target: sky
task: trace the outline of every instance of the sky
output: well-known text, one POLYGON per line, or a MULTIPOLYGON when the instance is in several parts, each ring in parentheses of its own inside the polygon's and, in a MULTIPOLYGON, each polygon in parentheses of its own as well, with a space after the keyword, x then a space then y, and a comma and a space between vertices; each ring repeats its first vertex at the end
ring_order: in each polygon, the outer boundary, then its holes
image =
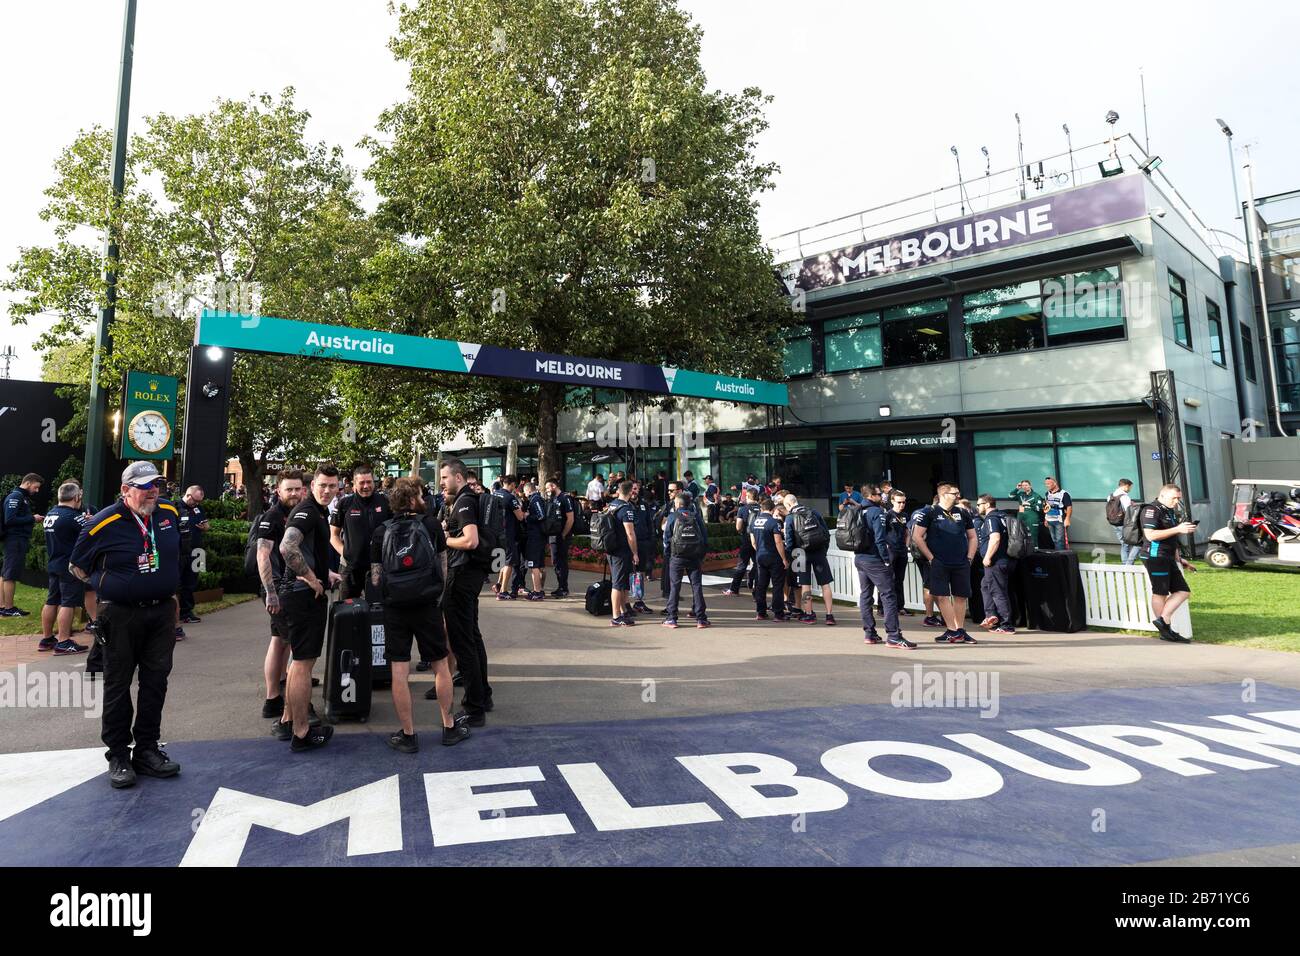
MULTIPOLYGON (((988 147, 993 170, 1016 165, 1016 112, 1021 113, 1026 159, 1064 150, 1063 122, 1069 125, 1076 147, 1106 139, 1105 112, 1119 112, 1118 130, 1144 140, 1139 70, 1145 79, 1150 147, 1165 160, 1161 167, 1207 224, 1240 234, 1233 203, 1233 169, 1245 190, 1243 143, 1250 145, 1257 196, 1300 189, 1300 73, 1293 69, 1300 5, 1259 0, 1086 4, 951 2, 679 0, 703 31, 702 61, 712 87, 733 93, 751 85, 774 97, 757 156, 780 167, 773 189, 760 196, 760 224, 767 237, 955 182, 951 145, 959 147, 967 179, 984 168, 980 147, 988 147), (1232 161, 1215 117, 1224 118, 1234 130, 1237 155, 1232 161)), ((139 0, 130 119, 134 133, 149 114, 204 112, 215 100, 295 87, 297 106, 312 113, 307 135, 341 147, 358 174, 368 162, 358 145, 384 107, 402 98, 406 73, 385 46, 395 24, 386 0, 139 0)), ((0 152, 0 268, 6 275, 21 246, 49 243, 53 232, 38 216, 56 157, 80 129, 113 123, 124 3, 119 0, 46 0, 6 6, 0 88, 6 89, 7 148, 0 152)), ((48 322, 15 327, 7 321, 8 294, 0 292, 0 343, 17 348, 12 377, 39 379, 40 361, 31 344, 48 322)))

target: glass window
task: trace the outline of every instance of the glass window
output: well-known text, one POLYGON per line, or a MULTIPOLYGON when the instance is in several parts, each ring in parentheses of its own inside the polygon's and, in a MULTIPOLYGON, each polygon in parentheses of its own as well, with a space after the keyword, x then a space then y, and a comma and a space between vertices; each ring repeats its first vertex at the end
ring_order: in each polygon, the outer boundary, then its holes
POLYGON ((883 357, 879 313, 873 312, 825 321, 823 328, 826 372, 835 372, 882 366, 883 357))
POLYGON ((1113 441, 1135 441, 1135 426, 1127 424, 1116 424, 1114 425, 1096 425, 1063 427, 1056 430, 1057 443, 1071 443, 1113 441))
POLYGON ((783 365, 786 377, 810 374, 813 372, 813 364, 811 330, 809 326, 800 326, 785 330, 785 347, 783 365))
POLYGON ((1219 308, 1216 303, 1207 298, 1206 302, 1210 352, 1212 360, 1215 364, 1226 367, 1226 360, 1223 340, 1221 316, 1219 308))
POLYGON ((1242 352, 1242 358, 1243 370, 1247 380, 1253 383, 1257 382, 1254 354, 1253 334, 1249 325, 1241 322, 1242 352))
POLYGON ((1119 478, 1129 478, 1135 482, 1131 495, 1135 501, 1141 499, 1141 480, 1138 465, 1136 443, 1106 445, 1063 445, 1058 447, 1061 486, 1076 499, 1105 499, 1115 488, 1119 478))
POLYGON ((1108 266, 1084 272, 1074 273, 1043 280, 1043 307, 1048 347, 1122 338, 1124 334, 1124 308, 1119 266, 1108 266))
POLYGON ((1190 321, 1185 281, 1171 270, 1168 273, 1172 315, 1175 341, 1179 344, 1190 349, 1191 344, 1190 321))
POLYGON ((687 451, 685 457, 685 470, 692 471, 692 478, 698 482, 702 489, 705 487, 705 477, 712 474, 711 455, 711 450, 707 448, 692 448, 687 451))
POLYGON ((1039 444, 1051 444, 1053 432, 1050 428, 1044 429, 1019 429, 993 430, 974 432, 973 442, 976 447, 989 446, 1039 444))
POLYGON ((1037 279, 1021 283, 998 286, 968 294, 963 297, 963 308, 968 309, 976 306, 991 305, 1040 295, 1040 287, 1037 279))
POLYGON ((719 446, 719 486, 728 488, 732 485, 740 485, 749 474, 754 474, 762 484, 769 478, 765 445, 761 443, 740 443, 719 446))
POLYGON ((822 494, 824 490, 815 440, 806 441, 786 442, 772 464, 772 476, 779 475, 782 479, 782 486, 798 496, 822 494))
POLYGON ((974 452, 978 495, 986 493, 1000 499, 1007 498, 1020 481, 1029 480, 1035 489, 1041 489, 1043 476, 1056 473, 1053 447, 1049 446, 1035 447, 977 448, 974 452))
POLYGON ((852 483, 856 487, 864 483, 878 483, 884 473, 884 439, 832 441, 831 446, 832 481, 831 488, 833 496, 839 496, 845 482, 852 483))
POLYGON ((936 299, 887 308, 882 312, 884 365, 896 366, 948 360, 951 356, 947 316, 948 304, 946 299, 936 299))
POLYGON ((1185 436, 1187 448, 1187 468, 1191 501, 1208 501, 1208 487, 1205 457, 1201 427, 1189 424, 1185 424, 1185 436))
POLYGON ((1044 338, 1041 300, 1036 296, 1024 300, 979 306, 964 311, 965 332, 970 355, 974 356, 998 354, 1044 347, 1044 338))
POLYGON ((1271 313, 1272 333, 1275 363, 1277 368, 1279 407, 1282 412, 1292 412, 1300 410, 1300 308, 1271 313))

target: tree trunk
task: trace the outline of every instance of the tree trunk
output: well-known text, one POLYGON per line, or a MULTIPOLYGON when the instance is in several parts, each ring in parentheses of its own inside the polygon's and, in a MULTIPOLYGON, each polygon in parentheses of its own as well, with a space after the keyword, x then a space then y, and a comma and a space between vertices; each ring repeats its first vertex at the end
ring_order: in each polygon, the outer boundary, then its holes
POLYGON ((544 482, 553 476, 559 475, 559 482, 563 487, 564 479, 563 463, 557 447, 558 414, 561 403, 564 385, 557 383, 542 383, 537 414, 538 472, 539 480, 544 482))
POLYGON ((259 459, 250 448, 239 449, 238 456, 240 461, 246 500, 246 506, 245 517, 250 520, 261 511, 262 491, 264 471, 264 462, 259 459))

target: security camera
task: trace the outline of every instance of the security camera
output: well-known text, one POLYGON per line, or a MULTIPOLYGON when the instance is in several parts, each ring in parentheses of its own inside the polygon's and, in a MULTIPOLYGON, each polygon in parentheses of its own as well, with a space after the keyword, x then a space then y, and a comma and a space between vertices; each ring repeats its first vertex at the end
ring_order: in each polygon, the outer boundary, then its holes
POLYGON ((201 390, 204 396, 209 399, 214 399, 219 395, 221 390, 220 387, 210 382, 203 385, 201 390))
POLYGON ((1119 119, 1119 114, 1113 110, 1106 112, 1105 121, 1113 126, 1119 119))

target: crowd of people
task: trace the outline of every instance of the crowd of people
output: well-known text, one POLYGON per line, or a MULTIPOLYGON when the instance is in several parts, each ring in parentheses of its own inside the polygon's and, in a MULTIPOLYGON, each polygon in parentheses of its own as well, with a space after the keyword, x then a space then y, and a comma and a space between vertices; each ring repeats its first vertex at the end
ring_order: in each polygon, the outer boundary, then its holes
MULTIPOLYGON (((487 585, 497 601, 543 601, 547 553, 557 579, 552 598, 569 596, 569 552, 574 535, 586 533, 608 561, 611 627, 630 627, 651 609, 645 593, 659 571, 662 626, 677 629, 684 582, 692 587, 690 615, 698 629, 711 627, 701 577, 712 521, 733 522, 741 543, 725 597, 750 589, 757 620, 818 624, 813 588, 821 586, 825 625, 835 625, 831 544, 852 550, 860 587, 859 610, 866 643, 914 649, 902 632, 903 583, 909 561, 916 563, 924 581, 925 626, 943 629, 936 642, 975 644, 964 625, 974 578, 979 579, 983 627, 996 633, 1015 634, 1009 581, 1023 543, 1068 548, 1073 501, 1052 477, 1041 496, 1024 480, 1010 494, 1016 511, 1001 511, 990 494, 979 495, 973 507, 953 482, 940 483, 930 504, 910 508, 907 493, 889 483, 844 486, 833 533, 825 517, 773 479, 747 476, 731 509, 711 476, 640 480, 626 473, 594 474, 583 495, 563 490, 560 477, 505 475, 485 488, 474 471, 455 458, 441 461, 436 487, 412 477, 376 479, 371 466, 359 464, 343 479, 335 466, 323 463, 311 473, 281 469, 249 536, 271 637, 263 662, 265 693, 261 714, 293 753, 319 749, 333 736, 311 705, 314 666, 326 642, 330 599, 366 598, 381 604, 398 728, 386 741, 401 753, 419 750, 408 679, 415 650, 418 669, 435 673, 426 698, 438 702, 443 746, 464 742, 494 708, 477 601, 487 585), (453 704, 456 686, 464 689, 459 710, 453 704), (876 611, 883 615, 884 638, 877 631, 876 611)), ((31 473, 3 499, 4 562, 0 582, 0 616, 23 616, 13 597, 37 521, 46 531, 48 586, 39 649, 61 655, 87 651, 71 637, 74 613, 84 607, 95 641, 87 671, 104 673, 103 731, 112 787, 130 787, 139 773, 168 778, 181 769, 158 745, 174 645, 193 616, 196 560, 208 525, 201 486, 172 490, 151 461, 139 461, 124 469, 118 499, 98 512, 87 505, 78 482, 64 481, 48 514, 38 514, 31 503, 45 482, 31 473), (133 708, 129 689, 138 676, 139 693, 133 708)), ((1189 597, 1178 539, 1196 527, 1180 517, 1181 490, 1166 484, 1152 503, 1133 503, 1125 478, 1106 504, 1127 559, 1140 555, 1150 576, 1156 627, 1164 640, 1187 641, 1171 629, 1172 615, 1189 597), (1123 524, 1140 524, 1142 540, 1132 543, 1123 524)))

